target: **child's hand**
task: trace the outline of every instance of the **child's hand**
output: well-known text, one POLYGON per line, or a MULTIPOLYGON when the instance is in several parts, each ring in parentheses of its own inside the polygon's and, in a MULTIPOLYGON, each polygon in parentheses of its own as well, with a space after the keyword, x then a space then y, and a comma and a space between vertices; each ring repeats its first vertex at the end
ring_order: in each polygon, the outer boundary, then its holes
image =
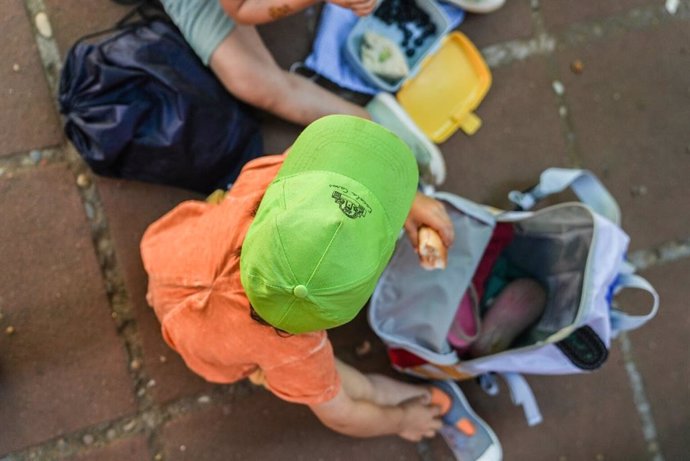
POLYGON ((349 9, 354 12, 358 16, 365 16, 371 13, 375 8, 377 4, 377 0, 326 0, 329 2, 345 8, 349 9))
POLYGON ((414 248, 417 249, 419 244, 418 229, 422 226, 430 227, 438 232, 446 248, 452 246, 454 239, 454 228, 451 220, 443 204, 437 200, 421 193, 417 192, 410 211, 404 225, 405 230, 408 237, 414 248))

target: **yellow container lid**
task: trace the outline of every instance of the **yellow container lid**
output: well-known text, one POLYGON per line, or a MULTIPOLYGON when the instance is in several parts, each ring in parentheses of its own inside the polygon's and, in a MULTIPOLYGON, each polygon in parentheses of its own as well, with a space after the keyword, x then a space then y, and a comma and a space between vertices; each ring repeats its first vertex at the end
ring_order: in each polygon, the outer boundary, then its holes
POLYGON ((440 143, 444 141, 460 128, 469 135, 474 134, 481 125, 481 120, 473 112, 483 99, 491 85, 491 74, 480 53, 468 38, 456 30, 443 38, 437 51, 426 57, 413 77, 407 79, 396 96, 400 104, 428 137, 436 143, 440 143))

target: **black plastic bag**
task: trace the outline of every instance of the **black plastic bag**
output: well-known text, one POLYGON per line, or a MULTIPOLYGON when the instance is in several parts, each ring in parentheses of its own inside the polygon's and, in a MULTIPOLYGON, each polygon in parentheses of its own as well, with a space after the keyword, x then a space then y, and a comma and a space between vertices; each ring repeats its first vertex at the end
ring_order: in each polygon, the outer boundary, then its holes
POLYGON ((260 155, 263 147, 258 121, 252 116, 248 107, 233 97, 198 58, 175 27, 168 22, 156 19, 122 26, 106 38, 92 44, 80 39, 69 51, 61 76, 59 95, 60 110, 64 117, 66 135, 96 174, 134 179, 176 186, 206 193, 218 188, 224 188, 235 179, 246 162, 260 155))

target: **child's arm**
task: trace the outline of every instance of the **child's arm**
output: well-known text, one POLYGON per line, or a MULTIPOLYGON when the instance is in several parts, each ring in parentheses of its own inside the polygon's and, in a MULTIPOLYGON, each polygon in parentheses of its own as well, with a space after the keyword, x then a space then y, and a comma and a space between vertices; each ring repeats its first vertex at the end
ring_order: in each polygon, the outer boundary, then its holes
POLYGON ((350 366, 338 363, 338 371, 341 376, 341 388, 336 397, 325 403, 309 406, 322 423, 333 430, 346 435, 358 437, 369 437, 385 435, 397 435, 411 441, 418 441, 425 437, 433 437, 442 424, 439 418, 439 408, 429 404, 430 396, 419 387, 387 379, 380 385, 350 366), (386 394, 382 399, 376 387, 382 387, 386 394), (385 404, 381 402, 391 400, 400 402, 396 404, 385 404))
MULTIPOLYGON (((291 15, 308 7, 316 3, 321 0, 219 0, 226 13, 230 16, 237 22, 241 24, 261 24, 271 22, 286 16, 291 15)), ((370 13, 374 8, 376 4, 376 0, 332 0, 333 3, 351 10, 357 15, 362 16, 370 13)))

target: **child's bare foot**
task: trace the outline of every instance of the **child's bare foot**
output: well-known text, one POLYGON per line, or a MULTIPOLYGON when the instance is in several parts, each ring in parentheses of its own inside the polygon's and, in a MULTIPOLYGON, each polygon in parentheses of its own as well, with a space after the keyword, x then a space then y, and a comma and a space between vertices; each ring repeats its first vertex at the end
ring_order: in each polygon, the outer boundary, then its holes
POLYGON ((546 292, 538 282, 529 278, 521 278, 511 282, 501 291, 483 319, 478 337, 472 344, 469 355, 473 357, 479 357, 499 352, 508 348, 515 338, 540 317, 546 305, 546 292))

